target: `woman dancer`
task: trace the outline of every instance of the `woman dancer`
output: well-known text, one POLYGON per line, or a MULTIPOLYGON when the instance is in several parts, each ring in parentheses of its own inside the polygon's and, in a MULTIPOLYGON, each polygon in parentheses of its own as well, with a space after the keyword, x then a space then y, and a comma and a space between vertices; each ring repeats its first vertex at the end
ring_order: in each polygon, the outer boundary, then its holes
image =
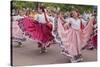
POLYGON ((91 36, 89 40, 87 45, 86 46, 87 49, 92 50, 96 48, 97 48, 97 26, 96 15, 97 14, 93 13, 93 16, 95 16, 95 20, 93 24, 93 33, 91 33, 91 36))
POLYGON ((58 20, 58 27, 59 25, 58 29, 62 31, 59 31, 59 34, 63 43, 64 44, 60 46, 63 48, 62 53, 63 54, 69 57, 70 57, 70 61, 73 62, 78 62, 84 60, 82 59, 81 48, 86 45, 88 39, 89 39, 91 31, 92 33, 92 29, 94 18, 92 17, 90 18, 88 23, 85 27, 84 29, 83 24, 84 23, 85 23, 82 18, 79 18, 79 12, 77 10, 73 10, 71 14, 72 17, 68 19, 70 20, 66 21, 60 16, 58 20))
MULTIPOLYGON (((89 40, 88 41, 87 45, 81 49, 85 49, 92 50, 96 48, 97 48, 97 26, 96 15, 96 11, 92 11, 94 12, 90 14, 91 15, 87 17, 89 17, 94 16, 95 18, 94 22, 93 23, 93 32, 92 32, 89 40)), ((87 21, 88 21, 88 20, 87 19, 87 21)))
POLYGON ((39 14, 38 13, 35 17, 35 19, 33 19, 29 16, 30 12, 28 12, 26 17, 24 19, 20 20, 19 26, 21 27, 21 28, 25 33, 27 35, 34 40, 37 41, 38 45, 39 49, 40 47, 41 49, 40 53, 45 53, 46 52, 46 48, 50 46, 49 42, 53 40, 54 38, 52 35, 52 27, 50 26, 52 26, 49 21, 48 16, 46 13, 44 8, 42 7, 41 6, 38 10, 39 14))
POLYGON ((18 24, 18 20, 22 19, 23 17, 24 19, 24 11, 23 13, 20 9, 19 13, 20 14, 16 16, 12 16, 12 40, 13 42, 17 42, 18 43, 17 47, 21 47, 22 46, 22 42, 26 40, 26 39, 23 33, 19 27, 18 24))

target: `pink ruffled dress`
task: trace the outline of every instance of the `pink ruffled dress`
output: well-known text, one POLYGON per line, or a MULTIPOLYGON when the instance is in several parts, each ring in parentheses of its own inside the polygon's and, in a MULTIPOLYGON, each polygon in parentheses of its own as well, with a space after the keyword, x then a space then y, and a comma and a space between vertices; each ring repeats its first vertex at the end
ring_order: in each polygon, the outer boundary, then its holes
POLYGON ((64 44, 60 46, 65 50, 63 51, 67 54, 66 55, 73 57, 78 55, 82 53, 81 52, 82 47, 84 47, 85 46, 87 42, 90 37, 90 35, 93 31, 92 27, 93 29, 93 23, 94 19, 92 18, 91 17, 88 23, 83 30, 82 28, 81 30, 81 20, 79 19, 75 20, 74 18, 69 18, 68 22, 72 25, 68 28, 67 27, 68 23, 66 23, 63 27, 61 23, 62 23, 62 19, 61 21, 59 17, 58 22, 58 31, 60 36, 63 43, 64 44))

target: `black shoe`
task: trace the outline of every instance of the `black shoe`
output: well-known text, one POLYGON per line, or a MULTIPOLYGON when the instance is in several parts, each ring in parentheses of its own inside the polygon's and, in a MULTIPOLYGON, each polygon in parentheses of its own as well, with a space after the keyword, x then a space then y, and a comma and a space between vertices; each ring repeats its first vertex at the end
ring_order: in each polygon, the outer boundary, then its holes
POLYGON ((15 46, 19 48, 22 47, 22 43, 20 42, 18 42, 18 44, 19 45, 15 46))

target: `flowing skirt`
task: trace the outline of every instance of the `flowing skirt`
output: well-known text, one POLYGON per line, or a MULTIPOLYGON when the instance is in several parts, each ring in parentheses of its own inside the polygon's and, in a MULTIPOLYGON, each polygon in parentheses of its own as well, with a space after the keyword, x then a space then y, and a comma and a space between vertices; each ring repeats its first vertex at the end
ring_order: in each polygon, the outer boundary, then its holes
POLYGON ((28 37, 38 42, 42 43, 46 43, 54 39, 54 36, 53 38, 52 33, 49 27, 45 24, 39 23, 39 22, 32 19, 28 17, 26 17, 24 18, 20 20, 19 19, 19 24, 18 22, 19 26, 24 33, 25 31, 25 35, 28 36, 30 36, 28 37))
POLYGON ((11 38, 12 36, 12 41, 15 42, 22 42, 26 40, 26 39, 23 33, 19 27, 18 25, 18 21, 12 21, 12 33, 11 31, 12 35, 11 38))
POLYGON ((69 29, 64 29, 61 23, 62 22, 58 22, 58 31, 60 36, 63 43, 63 45, 61 45, 61 46, 66 54, 71 56, 72 57, 76 56, 82 53, 81 52, 82 47, 84 47, 87 43, 88 39, 90 38, 90 34, 91 34, 93 30, 92 31, 93 23, 93 19, 91 19, 87 25, 84 29, 85 30, 77 30, 70 27, 69 29))
POLYGON ((93 27, 95 27, 93 29, 93 33, 92 33, 87 45, 86 46, 85 48, 90 49, 97 48, 97 24, 95 20, 93 27))
POLYGON ((89 43, 83 48, 86 49, 84 48, 89 49, 95 49, 93 48, 97 49, 97 35, 93 35, 92 37, 91 35, 91 39, 87 42, 89 43))
POLYGON ((92 37, 93 46, 96 48, 97 48, 97 35, 96 35, 92 37))

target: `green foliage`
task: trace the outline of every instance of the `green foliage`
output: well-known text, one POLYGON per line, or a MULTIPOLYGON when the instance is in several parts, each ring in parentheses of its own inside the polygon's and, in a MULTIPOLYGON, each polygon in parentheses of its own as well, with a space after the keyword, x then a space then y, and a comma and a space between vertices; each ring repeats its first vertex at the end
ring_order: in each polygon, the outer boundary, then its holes
POLYGON ((17 9, 28 8, 34 9, 36 7, 36 3, 34 2, 22 1, 12 1, 12 4, 13 8, 17 9))
MULTIPOLYGON (((84 11, 92 11, 93 10, 93 6, 87 5, 78 5, 70 4, 66 4, 52 3, 45 3, 47 2, 43 3, 45 7, 55 8, 59 7, 61 11, 65 11, 63 12, 68 11, 69 11, 75 8, 79 9, 82 14, 84 11)), ((12 7, 16 9, 28 8, 35 9, 37 8, 40 3, 41 3, 43 2, 39 2, 25 1, 12 1, 12 7)))

